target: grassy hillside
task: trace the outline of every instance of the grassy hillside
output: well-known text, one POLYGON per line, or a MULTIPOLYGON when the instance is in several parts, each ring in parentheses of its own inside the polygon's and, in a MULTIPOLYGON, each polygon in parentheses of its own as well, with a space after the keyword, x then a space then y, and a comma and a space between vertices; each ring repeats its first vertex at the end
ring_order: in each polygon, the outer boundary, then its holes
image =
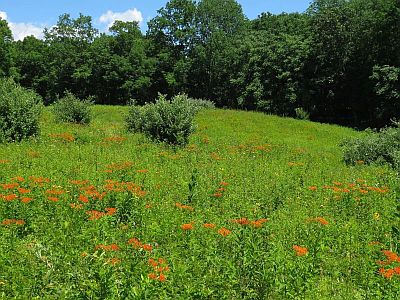
POLYGON ((56 124, 47 110, 43 116, 40 136, 37 140, 0 146, 0 294, 3 299, 39 299, 273 299, 395 299, 400 297, 399 242, 392 232, 392 227, 400 221, 395 218, 397 178, 389 168, 358 165, 350 168, 342 163, 339 145, 344 138, 361 134, 346 128, 246 112, 218 110, 204 110, 196 117, 197 129, 186 149, 173 149, 151 143, 141 135, 126 134, 123 121, 124 107, 95 106, 94 119, 90 126, 56 124))

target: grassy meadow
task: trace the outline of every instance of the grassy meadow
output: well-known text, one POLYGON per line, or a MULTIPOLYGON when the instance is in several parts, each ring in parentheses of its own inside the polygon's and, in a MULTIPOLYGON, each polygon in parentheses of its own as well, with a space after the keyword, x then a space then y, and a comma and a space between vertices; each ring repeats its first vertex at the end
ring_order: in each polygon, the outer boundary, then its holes
POLYGON ((196 117, 197 130, 191 137, 188 147, 175 149, 151 142, 140 134, 128 134, 123 126, 127 107, 109 106, 94 106, 92 123, 87 126, 56 123, 49 109, 42 115, 40 136, 25 142, 0 145, 0 298, 6 299, 400 299, 400 243, 392 228, 400 223, 395 214, 400 191, 396 174, 389 167, 367 166, 361 162, 355 166, 345 166, 339 145, 343 139, 363 134, 347 128, 250 112, 221 110, 203 110, 196 117))

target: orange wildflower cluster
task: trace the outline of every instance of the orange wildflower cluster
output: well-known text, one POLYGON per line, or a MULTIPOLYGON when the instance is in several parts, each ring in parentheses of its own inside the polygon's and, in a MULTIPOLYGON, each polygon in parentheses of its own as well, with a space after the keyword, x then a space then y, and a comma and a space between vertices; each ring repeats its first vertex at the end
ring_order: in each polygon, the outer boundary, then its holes
POLYGON ((114 244, 107 245, 101 244, 95 246, 95 250, 101 249, 105 251, 120 251, 120 247, 116 244, 112 243, 114 244))
POLYGON ((81 196, 80 194, 78 199, 80 199, 78 200, 85 203, 89 203, 89 200, 87 196, 81 194, 81 196))
POLYGON ((60 141, 71 142, 75 141, 75 137, 69 133, 65 132, 66 133, 56 134, 50 134, 49 137, 53 138, 60 141))
POLYGON ((103 217, 107 216, 111 216, 115 214, 117 210, 116 208, 105 208, 105 212, 101 212, 96 210, 87 211, 86 214, 90 215, 89 220, 98 220, 102 218, 103 217))
POLYGON ((11 179, 13 181, 23 182, 26 180, 21 176, 17 176, 11 179))
POLYGON ((185 223, 187 224, 182 224, 181 227, 182 230, 187 231, 193 230, 194 227, 192 223, 185 223))
POLYGON ((210 155, 213 160, 222 160, 222 159, 216 152, 212 152, 210 155))
POLYGON ((19 188, 17 189, 20 195, 21 194, 27 194, 31 192, 31 190, 23 188, 19 188))
POLYGON ((112 180, 106 180, 106 184, 104 186, 105 189, 109 191, 118 192, 123 192, 128 191, 137 196, 138 197, 143 197, 146 195, 146 191, 145 191, 138 185, 132 182, 120 182, 112 180))
POLYGON ((225 182, 226 181, 221 181, 220 184, 219 189, 218 187, 213 195, 213 196, 217 198, 222 197, 224 192, 226 191, 226 187, 229 186, 229 183, 225 182))
POLYGON ((161 258, 160 258, 157 260, 150 258, 148 262, 151 267, 153 268, 154 272, 148 274, 148 278, 154 280, 161 281, 159 282, 164 282, 166 279, 165 273, 170 271, 170 269, 165 260, 161 258))
POLYGON ((322 225, 328 225, 329 223, 325 218, 321 217, 316 217, 314 218, 310 218, 305 221, 310 222, 316 222, 321 224, 322 225))
POLYGON ((181 209, 192 211, 195 209, 191 206, 187 205, 183 205, 182 203, 177 202, 176 201, 175 206, 181 209))
POLYGON ((30 176, 29 179, 32 183, 38 185, 38 186, 42 186, 46 183, 50 183, 51 180, 48 178, 40 177, 30 176))
POLYGON ((111 136, 113 137, 108 137, 103 139, 104 142, 110 142, 121 143, 126 140, 128 139, 126 137, 118 136, 111 136))
POLYGON ((204 229, 205 228, 213 229, 217 226, 215 224, 211 223, 207 223, 203 224, 204 229))
POLYGON ((121 259, 114 257, 109 259, 106 261, 106 265, 107 264, 114 266, 117 264, 121 263, 121 259))
POLYGON ((230 233, 231 235, 231 231, 228 229, 222 227, 222 229, 221 227, 218 231, 218 235, 219 234, 225 237, 229 235, 230 233))
POLYGON ((5 190, 11 190, 16 189, 20 186, 19 185, 18 183, 7 183, 5 184, 1 184, 0 186, 5 190))
POLYGON ((57 197, 52 197, 51 196, 47 197, 48 200, 54 202, 58 202, 59 198, 57 197))
POLYGON ((85 195, 93 198, 94 199, 101 200, 106 196, 106 192, 99 192, 96 188, 95 186, 91 185, 89 186, 81 187, 79 190, 83 191, 85 195))
POLYGON ((146 251, 151 252, 153 247, 149 244, 143 244, 139 239, 135 238, 132 238, 128 240, 128 244, 131 245, 136 249, 142 249, 146 251))
POLYGON ((261 219, 252 221, 246 218, 238 218, 240 219, 235 219, 231 220, 231 222, 242 225, 250 225, 256 228, 258 228, 262 227, 264 223, 268 221, 268 219, 263 218, 261 219))
POLYGON ((57 196, 61 195, 65 193, 65 191, 60 189, 49 189, 51 190, 46 190, 46 194, 48 195, 57 196))
POLYGON ((128 161, 124 162, 118 163, 113 163, 106 166, 106 170, 103 171, 106 173, 114 173, 112 172, 124 170, 131 168, 133 165, 133 163, 128 161))
POLYGON ((89 184, 89 180, 70 180, 69 182, 74 185, 81 186, 87 185, 89 184))
MULTIPOLYGON (((329 185, 322 186, 323 189, 327 190, 331 190, 336 193, 346 193, 357 192, 363 194, 368 194, 369 191, 375 192, 383 194, 389 192, 389 190, 387 187, 377 188, 379 187, 368 186, 365 182, 364 184, 365 181, 359 179, 354 183, 343 183, 341 182, 333 181, 333 185, 329 186, 329 185)), ((315 191, 319 188, 316 186, 310 186, 308 189, 312 191, 315 191)))
POLYGON ((308 253, 308 249, 305 247, 300 246, 296 245, 292 245, 294 246, 292 247, 295 252, 297 256, 304 256, 308 253))
POLYGON ((25 223, 25 221, 24 220, 12 219, 7 219, 3 220, 1 224, 4 225, 13 225, 11 224, 20 225, 24 225, 25 223))
POLYGON ((12 201, 17 199, 19 197, 15 194, 11 194, 5 195, 0 194, 0 199, 2 199, 6 201, 12 201))
POLYGON ((70 207, 74 209, 82 209, 83 208, 83 204, 80 204, 70 203, 70 207))
POLYGON ((22 203, 28 203, 32 201, 34 199, 30 197, 23 197, 21 200, 22 203))
POLYGON ((387 269, 383 268, 381 268, 379 269, 379 273, 385 278, 389 279, 393 277, 395 275, 400 276, 400 266, 392 268, 387 269))
POLYGON ((5 164, 10 163, 10 160, 0 160, 0 164, 5 164))

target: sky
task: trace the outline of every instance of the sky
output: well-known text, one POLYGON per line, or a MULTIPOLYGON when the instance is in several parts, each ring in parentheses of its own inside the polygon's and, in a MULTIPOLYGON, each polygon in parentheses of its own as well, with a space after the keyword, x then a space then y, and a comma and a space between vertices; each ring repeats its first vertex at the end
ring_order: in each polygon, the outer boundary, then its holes
MULTIPOLYGON (((0 0, 0 18, 6 19, 13 34, 15 40, 21 40, 26 36, 33 35, 41 39, 43 30, 46 26, 48 28, 56 24, 59 16, 64 13, 69 13, 73 19, 78 17, 80 13, 91 16, 94 26, 101 31, 106 31, 112 24, 115 20, 128 21, 138 21, 143 32, 147 29, 146 25, 149 20, 157 15, 157 10, 164 6, 168 0, 0 0)), ((241 5, 246 16, 250 19, 254 19, 263 12, 270 12, 276 14, 284 12, 304 12, 309 5, 311 0, 237 0, 241 5)))

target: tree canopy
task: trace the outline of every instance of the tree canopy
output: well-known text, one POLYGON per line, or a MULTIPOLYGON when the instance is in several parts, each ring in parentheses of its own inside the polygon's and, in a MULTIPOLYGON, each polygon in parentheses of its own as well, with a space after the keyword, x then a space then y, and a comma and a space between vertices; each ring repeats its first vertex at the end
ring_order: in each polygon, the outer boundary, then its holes
POLYGON ((50 104, 70 91, 82 100, 91 95, 95 102, 103 104, 124 104, 133 99, 138 103, 150 102, 160 93, 170 96, 183 92, 192 97, 212 99, 221 107, 252 109, 285 116, 296 116, 296 109, 300 108, 310 114, 311 119, 324 122, 332 122, 359 127, 379 127, 389 123, 392 118, 400 118, 400 17, 400 2, 396 0, 314 0, 304 13, 284 13, 277 15, 265 12, 252 21, 246 18, 240 5, 234 0, 169 0, 148 23, 148 32, 142 33, 137 23, 117 21, 111 26, 108 33, 101 33, 92 25, 92 18, 81 14, 76 20, 68 14, 61 15, 56 25, 44 31, 44 39, 40 40, 30 36, 21 41, 13 41, 11 31, 6 21, 0 19, 0 77, 11 77, 25 87, 35 90, 50 104))

